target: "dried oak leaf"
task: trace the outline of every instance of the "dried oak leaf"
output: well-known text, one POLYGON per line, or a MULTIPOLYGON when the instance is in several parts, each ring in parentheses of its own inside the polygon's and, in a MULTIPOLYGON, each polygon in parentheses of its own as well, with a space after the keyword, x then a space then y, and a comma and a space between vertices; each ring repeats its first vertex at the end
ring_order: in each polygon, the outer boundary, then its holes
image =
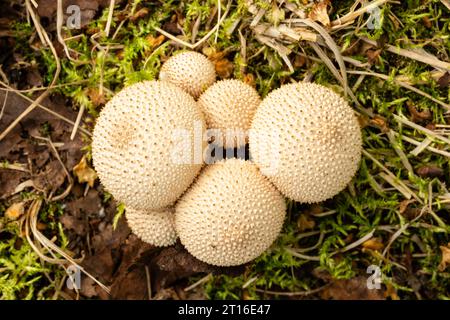
POLYGON ((78 180, 79 183, 83 183, 87 182, 90 188, 91 186, 91 189, 94 185, 95 180, 97 179, 97 175, 95 171, 90 167, 88 166, 87 161, 85 156, 83 156, 78 164, 74 167, 73 166, 73 171, 78 180))
POLYGON ((438 268, 440 272, 441 271, 444 271, 450 264, 450 243, 446 246, 440 246, 440 248, 442 255, 441 261, 438 268))

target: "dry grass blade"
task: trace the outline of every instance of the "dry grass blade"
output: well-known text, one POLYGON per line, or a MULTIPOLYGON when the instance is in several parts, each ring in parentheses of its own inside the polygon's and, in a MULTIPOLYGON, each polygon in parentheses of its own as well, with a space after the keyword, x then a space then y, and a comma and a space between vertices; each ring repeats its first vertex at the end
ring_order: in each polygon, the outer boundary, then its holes
POLYGON ((333 39, 325 29, 317 23, 307 19, 297 19, 302 23, 311 28, 315 30, 321 35, 329 49, 334 53, 335 59, 339 66, 341 75, 343 80, 343 84, 345 95, 347 95, 349 90, 348 85, 347 75, 347 71, 340 49, 337 45, 333 39))
POLYGON ((362 152, 364 156, 365 156, 374 162, 377 166, 383 170, 385 174, 381 176, 386 180, 386 177, 388 177, 390 184, 394 183, 397 187, 401 193, 405 195, 405 197, 409 198, 412 196, 421 203, 423 203, 423 201, 407 186, 400 180, 389 170, 380 162, 368 152, 367 151, 363 149, 362 152))
POLYGON ((193 284, 185 288, 184 289, 185 293, 186 292, 190 291, 202 284, 210 280, 212 276, 212 275, 210 272, 209 274, 197 281, 193 284))
MULTIPOLYGON (((73 127, 76 123, 67 118, 48 108, 39 103, 38 102, 37 107, 43 110, 67 123, 72 125, 73 127)), ((0 85, 4 86, 6 88, 7 92, 10 91, 15 93, 21 97, 22 98, 32 103, 34 100, 25 95, 19 90, 13 88, 0 80, 0 85)), ((80 131, 81 131, 87 135, 89 136, 93 135, 89 131, 81 127, 80 126, 80 131)))
POLYGON ((110 0, 110 4, 109 7, 107 23, 106 22, 105 31, 106 37, 108 37, 110 32, 111 25, 113 17, 114 8, 115 4, 115 0, 110 0))
POLYGON ((288 292, 282 292, 266 290, 255 288, 255 291, 263 293, 272 295, 289 296, 289 297, 294 296, 306 296, 317 293, 323 290, 329 286, 329 284, 328 284, 326 285, 325 285, 316 289, 306 291, 288 292))
MULTIPOLYGON (((36 15, 30 4, 30 0, 26 0, 26 6, 35 23, 36 30, 42 30, 42 34, 45 40, 49 46, 55 59, 56 63, 56 68, 55 73, 50 86, 53 86, 56 82, 59 76, 61 68, 61 64, 56 51, 54 47, 45 30, 42 28, 36 15)), ((50 91, 47 89, 23 112, 0 134, 0 141, 3 140, 6 135, 25 117, 32 111, 34 110, 36 106, 40 103, 48 96, 50 91)))
POLYGON ((187 47, 193 50, 199 46, 204 42, 211 37, 212 34, 218 30, 223 22, 227 16, 230 8, 231 8, 232 1, 229 1, 227 5, 226 9, 223 15, 213 29, 212 29, 202 38, 194 44, 191 44, 183 40, 178 38, 167 32, 158 27, 154 27, 154 29, 163 35, 172 40, 183 46, 187 47))
POLYGON ((448 10, 450 10, 450 1, 448 0, 440 0, 443 5, 447 7, 448 10))
POLYGON ((395 141, 395 135, 393 130, 392 129, 387 132, 387 134, 388 138, 395 151, 399 157, 404 166, 408 171, 409 173, 414 174, 414 171, 406 155, 402 149, 398 146, 397 141, 395 141))
POLYGON ((95 282, 104 290, 108 293, 110 293, 109 288, 104 285, 89 273, 77 262, 81 261, 78 259, 74 259, 64 251, 47 238, 38 230, 37 225, 38 215, 40 208, 42 204, 42 200, 33 200, 33 201, 27 214, 27 217, 25 223, 26 236, 28 241, 30 245, 37 254, 44 260, 50 263, 57 264, 64 266, 69 263, 75 266, 84 273, 95 282), (51 258, 47 256, 37 247, 35 243, 31 237, 33 234, 34 239, 44 247, 53 257, 57 254, 64 258, 51 258))
POLYGON ((397 121, 422 132, 431 136, 448 144, 450 144, 450 139, 436 133, 431 130, 417 124, 409 120, 404 117, 400 117, 400 116, 394 114, 393 116, 397 121))
MULTIPOLYGON (((421 54, 418 52, 411 50, 404 49, 393 46, 389 44, 384 45, 384 47, 387 51, 405 57, 427 64, 437 68, 443 69, 450 72, 450 63, 442 61, 433 56, 421 54)), ((364 41, 376 47, 378 45, 375 41, 365 38, 360 38, 364 41)))
POLYGON ((335 20, 331 22, 332 30, 336 30, 346 26, 349 24, 353 23, 358 17, 379 7, 390 1, 388 0, 377 0, 372 2, 368 3, 364 6, 356 11, 350 12, 344 16, 335 20))
MULTIPOLYGON (((425 97, 438 104, 442 106, 448 111, 450 111, 450 105, 435 98, 419 89, 395 79, 391 79, 392 81, 398 85, 414 92, 425 97)), ((372 76, 380 78, 384 80, 390 80, 390 77, 383 74, 373 72, 369 71, 358 71, 352 70, 347 72, 350 74, 365 75, 367 75, 372 76)))

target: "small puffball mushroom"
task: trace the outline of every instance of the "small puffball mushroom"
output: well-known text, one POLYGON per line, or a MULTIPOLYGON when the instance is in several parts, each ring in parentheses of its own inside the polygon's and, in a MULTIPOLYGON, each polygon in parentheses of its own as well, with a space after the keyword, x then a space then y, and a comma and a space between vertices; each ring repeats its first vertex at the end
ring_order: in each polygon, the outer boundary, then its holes
POLYGON ((219 129, 221 136, 218 141, 220 146, 224 145, 228 148, 238 148, 244 146, 248 140, 247 132, 250 128, 253 117, 261 101, 259 94, 253 87, 239 80, 232 79, 219 81, 214 84, 203 93, 197 101, 205 116, 207 127, 211 129, 219 129))
POLYGON ((92 153, 94 166, 104 187, 119 201, 137 210, 148 211, 165 207, 173 204, 190 185, 200 170, 202 165, 201 161, 192 161, 193 157, 186 159, 175 151, 180 149, 187 150, 184 155, 192 156, 196 141, 195 132, 200 131, 197 135, 201 135, 205 125, 203 116, 194 99, 181 89, 172 84, 158 81, 144 81, 125 88, 115 95, 106 105, 99 115, 93 134, 92 153), (182 139, 178 139, 177 132, 182 134, 182 139))
POLYGON ((160 211, 140 211, 127 208, 125 212, 125 217, 132 232, 143 241, 155 246, 169 246, 175 243, 177 239, 177 237, 174 226, 174 215, 173 210, 168 209, 160 211))
POLYGON ((166 81, 175 84, 187 92, 195 98, 197 98, 210 86, 215 82, 216 76, 214 64, 205 56, 195 51, 185 51, 187 52, 182 52, 171 57, 163 64, 160 71, 159 78, 162 81, 166 81))
POLYGON ((252 123, 249 141, 251 158, 257 163, 261 170, 285 196, 296 201, 307 203, 321 202, 334 196, 345 188, 357 171, 361 156, 362 142, 360 126, 354 112, 348 104, 342 97, 326 87, 311 83, 297 83, 282 86, 278 89, 273 91, 264 99, 256 113, 252 123))
POLYGON ((200 260, 213 265, 222 266, 232 266, 246 263, 262 254, 276 239, 282 227, 285 218, 286 206, 284 198, 260 172, 256 166, 250 162, 238 159, 227 159, 211 165, 205 168, 194 183, 178 202, 175 208, 175 227, 181 242, 191 254, 200 260))

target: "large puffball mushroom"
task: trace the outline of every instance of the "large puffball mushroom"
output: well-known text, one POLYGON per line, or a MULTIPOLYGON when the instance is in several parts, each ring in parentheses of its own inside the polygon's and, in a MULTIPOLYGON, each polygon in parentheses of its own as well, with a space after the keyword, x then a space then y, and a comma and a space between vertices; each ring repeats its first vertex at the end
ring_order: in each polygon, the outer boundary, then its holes
POLYGON ((256 166, 250 162, 238 159, 227 159, 206 167, 199 176, 197 180, 180 199, 175 208, 175 227, 181 242, 191 254, 200 260, 213 265, 222 266, 232 266, 246 263, 262 254, 273 242, 277 237, 282 227, 285 218, 286 206, 284 198, 260 172, 256 166))
POLYGON ((224 145, 228 148, 238 148, 244 146, 248 140, 247 133, 250 128, 253 117, 261 101, 260 97, 256 90, 251 86, 239 80, 231 79, 219 81, 214 84, 203 93, 197 101, 205 116, 206 123, 209 129, 219 129, 220 136, 218 145, 224 145))
POLYGON ((264 99, 256 113, 252 123, 249 141, 251 158, 258 164, 261 170, 286 197, 300 202, 311 203, 319 202, 332 197, 344 189, 357 171, 360 161, 362 145, 361 130, 354 112, 348 104, 342 97, 326 87, 311 83, 297 83, 282 86, 278 89, 273 91, 264 99))
POLYGON ((195 51, 185 51, 170 57, 162 66, 160 71, 159 78, 162 81, 166 81, 175 84, 187 92, 195 98, 197 98, 210 86, 215 82, 216 76, 214 64, 205 56, 195 51))
POLYGON ((141 211, 127 208, 125 212, 125 216, 132 233, 145 242, 155 246, 169 246, 174 244, 178 238, 174 227, 174 215, 173 210, 167 209, 159 211, 141 211))
POLYGON ((205 125, 203 116, 194 99, 181 89, 172 84, 156 81, 144 81, 125 88, 115 95, 106 105, 99 115, 93 134, 92 153, 94 166, 103 185, 117 200, 134 209, 148 211, 165 207, 174 203, 193 181, 203 165, 200 157, 193 155, 199 138, 201 139, 205 125))

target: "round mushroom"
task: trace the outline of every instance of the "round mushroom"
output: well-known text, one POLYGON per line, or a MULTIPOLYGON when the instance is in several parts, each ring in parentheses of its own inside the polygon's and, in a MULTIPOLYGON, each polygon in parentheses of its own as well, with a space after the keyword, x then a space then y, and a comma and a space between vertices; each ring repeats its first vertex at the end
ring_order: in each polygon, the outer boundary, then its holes
POLYGON ((224 145, 228 148, 238 148, 244 146, 248 140, 247 132, 250 128, 253 117, 261 101, 259 94, 253 87, 239 80, 230 79, 218 81, 214 84, 203 93, 198 100, 198 103, 205 116, 207 127, 211 129, 219 129, 221 134, 218 145, 224 145))
POLYGON ((354 112, 348 104, 342 97, 326 87, 311 83, 296 83, 282 86, 278 89, 271 92, 263 101, 257 111, 253 120, 249 139, 250 155, 262 171, 285 196, 296 201, 307 203, 321 202, 334 196, 345 188, 357 171, 361 156, 362 142, 360 126, 354 112))
POLYGON ((175 84, 187 92, 195 98, 197 98, 211 85, 215 82, 216 76, 214 64, 205 56, 195 51, 185 51, 170 57, 162 66, 160 71, 159 78, 162 81, 166 81, 175 84))
POLYGON ((209 264, 220 266, 232 266, 246 263, 262 254, 274 241, 280 232, 285 218, 286 206, 284 198, 260 172, 256 166, 250 162, 238 159, 227 159, 211 165, 205 168, 194 183, 177 203, 175 210, 175 227, 181 242, 193 256, 209 264))
POLYGON ((183 192, 187 189, 201 169, 202 161, 194 161, 193 153, 197 135, 202 135, 205 125, 203 116, 194 99, 181 89, 172 84, 156 81, 144 81, 125 88, 115 95, 106 105, 99 115, 93 134, 92 153, 94 166, 103 185, 117 200, 137 210, 148 211, 172 205, 183 192), (185 153, 178 155, 177 150, 185 153))
POLYGON ((174 244, 178 238, 174 227, 174 215, 173 210, 167 209, 160 211, 148 211, 150 212, 135 210, 127 208, 125 212, 125 217, 132 232, 143 241, 155 246, 169 246, 174 244))

